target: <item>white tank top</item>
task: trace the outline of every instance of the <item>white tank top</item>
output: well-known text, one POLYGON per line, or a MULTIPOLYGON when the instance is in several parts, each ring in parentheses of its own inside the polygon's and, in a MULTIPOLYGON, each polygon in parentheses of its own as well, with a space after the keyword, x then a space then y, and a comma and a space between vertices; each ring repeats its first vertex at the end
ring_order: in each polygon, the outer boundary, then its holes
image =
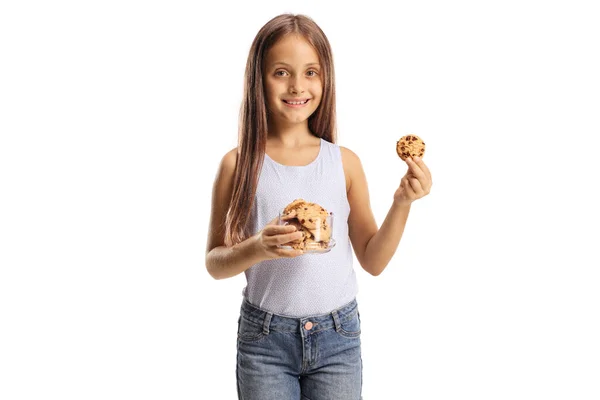
POLYGON ((316 203, 333 213, 333 234, 336 244, 330 252, 322 254, 305 254, 299 257, 268 260, 256 264, 245 271, 247 284, 242 293, 250 303, 264 310, 280 315, 302 317, 328 313, 353 300, 358 292, 357 281, 353 265, 353 256, 351 244, 348 235, 348 217, 350 209, 348 201, 340 147, 321 138, 320 150, 316 159, 306 166, 287 166, 277 163, 266 154, 260 175, 250 221, 253 234, 257 233, 269 222, 278 216, 278 212, 295 199, 301 198, 307 201, 316 203))

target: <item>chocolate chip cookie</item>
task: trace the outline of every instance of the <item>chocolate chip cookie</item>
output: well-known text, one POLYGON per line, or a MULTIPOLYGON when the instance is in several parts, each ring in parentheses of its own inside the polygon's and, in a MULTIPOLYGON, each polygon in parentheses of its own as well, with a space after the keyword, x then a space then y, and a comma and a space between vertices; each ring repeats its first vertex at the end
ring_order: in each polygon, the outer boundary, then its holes
POLYGON ((281 217, 284 222, 296 226, 297 230, 303 232, 303 238, 287 244, 296 249, 304 249, 327 248, 331 237, 332 228, 328 218, 331 214, 324 208, 316 203, 306 201, 302 199, 296 199, 286 206, 283 211, 281 217))
POLYGON ((414 135, 406 135, 401 138, 397 141, 397 145, 396 150, 399 157, 403 160, 405 160, 410 157, 423 157, 425 150, 425 143, 418 136, 414 135))

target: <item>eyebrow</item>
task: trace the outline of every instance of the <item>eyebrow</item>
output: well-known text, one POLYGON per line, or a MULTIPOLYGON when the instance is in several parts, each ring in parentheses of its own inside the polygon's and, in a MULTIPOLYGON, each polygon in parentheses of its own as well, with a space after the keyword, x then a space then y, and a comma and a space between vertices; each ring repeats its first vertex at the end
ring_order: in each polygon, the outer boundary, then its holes
MULTIPOLYGON (((291 67, 291 65, 286 63, 282 61, 276 61, 278 62, 274 62, 273 65, 278 65, 276 64, 284 65, 290 67, 291 67)), ((317 62, 311 62, 313 63, 309 63, 305 64, 305 68, 307 66, 319 66, 321 65, 317 62)))

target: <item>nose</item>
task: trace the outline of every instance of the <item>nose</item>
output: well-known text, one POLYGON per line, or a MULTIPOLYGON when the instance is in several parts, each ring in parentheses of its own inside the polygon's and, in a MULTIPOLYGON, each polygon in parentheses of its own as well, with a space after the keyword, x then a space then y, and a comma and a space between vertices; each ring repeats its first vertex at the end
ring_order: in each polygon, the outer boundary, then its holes
POLYGON ((294 94, 304 93, 303 82, 302 84, 301 78, 297 77, 290 80, 289 93, 294 94))

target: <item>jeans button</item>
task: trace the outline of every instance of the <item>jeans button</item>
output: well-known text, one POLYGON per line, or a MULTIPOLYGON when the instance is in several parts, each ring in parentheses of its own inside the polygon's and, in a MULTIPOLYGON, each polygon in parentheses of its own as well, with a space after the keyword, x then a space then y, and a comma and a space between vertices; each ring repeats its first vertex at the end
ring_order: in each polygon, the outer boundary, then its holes
POLYGON ((307 330, 311 330, 313 326, 313 323, 309 321, 305 323, 304 328, 307 330))

